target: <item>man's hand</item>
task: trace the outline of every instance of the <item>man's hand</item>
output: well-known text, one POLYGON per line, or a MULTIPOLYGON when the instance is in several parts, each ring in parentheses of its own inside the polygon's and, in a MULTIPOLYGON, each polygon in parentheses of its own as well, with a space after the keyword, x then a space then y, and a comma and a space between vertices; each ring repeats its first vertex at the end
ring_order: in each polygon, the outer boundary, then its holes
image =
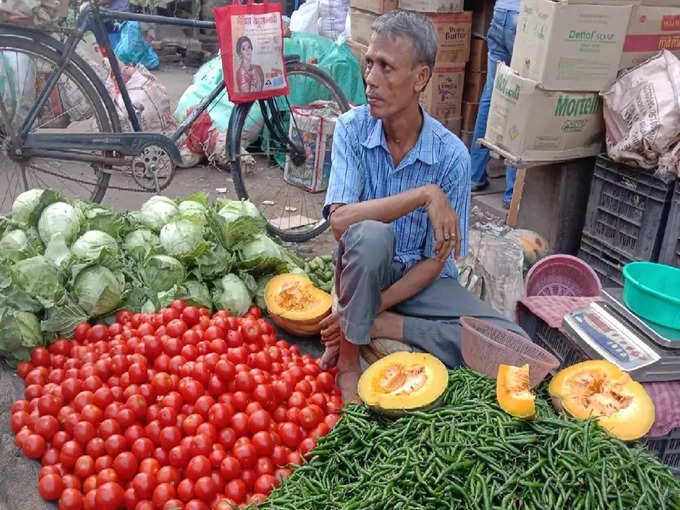
POLYGON ((460 225, 458 216, 451 205, 449 199, 437 184, 426 185, 426 196, 425 207, 434 231, 436 260, 444 262, 453 250, 456 259, 460 253, 461 245, 460 225))
POLYGON ((340 326, 339 316, 332 312, 330 314, 320 321, 321 331, 321 340, 326 344, 333 344, 340 341, 342 332, 340 326))

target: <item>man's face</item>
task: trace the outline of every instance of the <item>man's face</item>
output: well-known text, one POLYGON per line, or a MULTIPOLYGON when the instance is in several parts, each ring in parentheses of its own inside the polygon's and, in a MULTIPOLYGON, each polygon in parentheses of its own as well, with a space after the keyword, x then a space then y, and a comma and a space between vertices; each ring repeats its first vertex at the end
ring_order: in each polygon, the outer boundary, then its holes
POLYGON ((425 85, 429 76, 429 68, 423 64, 414 64, 413 59, 410 39, 401 36, 394 38, 373 34, 365 58, 365 75, 367 100, 372 116, 382 119, 388 119, 402 112, 414 103, 417 103, 420 91, 425 85))

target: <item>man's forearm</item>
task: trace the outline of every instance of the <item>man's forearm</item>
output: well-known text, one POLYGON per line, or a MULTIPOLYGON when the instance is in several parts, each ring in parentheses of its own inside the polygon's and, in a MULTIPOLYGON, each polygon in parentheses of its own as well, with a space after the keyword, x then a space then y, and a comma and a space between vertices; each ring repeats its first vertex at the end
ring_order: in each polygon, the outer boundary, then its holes
POLYGON ((412 189, 399 194, 379 199, 369 200, 351 204, 343 205, 332 211, 330 222, 335 239, 338 241, 348 227, 355 223, 366 220, 373 220, 390 223, 404 216, 414 210, 426 204, 428 199, 428 185, 412 189))
POLYGON ((425 258, 412 267, 404 276, 382 292, 381 296, 382 300, 379 312, 384 311, 402 302, 416 294, 432 283, 440 274, 443 268, 444 264, 436 259, 425 258))

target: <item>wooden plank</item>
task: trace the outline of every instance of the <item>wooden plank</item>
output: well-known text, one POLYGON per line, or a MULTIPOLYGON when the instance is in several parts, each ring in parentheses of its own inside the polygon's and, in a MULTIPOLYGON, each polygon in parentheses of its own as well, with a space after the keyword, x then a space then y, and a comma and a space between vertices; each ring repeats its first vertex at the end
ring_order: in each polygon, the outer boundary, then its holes
POLYGON ((507 225, 513 228, 516 228, 518 220, 519 212, 523 193, 526 174, 526 168, 518 168, 517 171, 516 178, 513 190, 513 194, 506 222, 507 225))

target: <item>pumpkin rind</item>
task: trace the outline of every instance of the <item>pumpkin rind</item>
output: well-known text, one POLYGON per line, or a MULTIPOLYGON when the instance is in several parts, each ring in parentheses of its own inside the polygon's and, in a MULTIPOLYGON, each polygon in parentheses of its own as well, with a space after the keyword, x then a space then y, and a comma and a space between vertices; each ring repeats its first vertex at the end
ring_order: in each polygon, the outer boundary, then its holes
POLYGON ((654 423, 655 411, 653 402, 642 385, 631 379, 629 375, 621 370, 614 364, 604 360, 590 360, 568 367, 558 373, 550 382, 549 392, 557 409, 561 408, 573 417, 583 420, 597 416, 599 425, 621 440, 628 441, 639 439, 647 433, 654 423))
POLYGON ((519 418, 531 418, 535 416, 535 396, 531 391, 529 376, 529 365, 526 364, 521 367, 501 364, 498 371, 496 389, 497 400, 500 406, 506 413, 519 418))
POLYGON ((405 414, 410 411, 420 411, 429 409, 438 405, 446 389, 448 382, 448 372, 444 364, 438 358, 426 353, 396 352, 377 361, 368 367, 361 376, 358 383, 358 391, 360 399, 376 412, 393 417, 397 417, 405 414))
POLYGON ((321 328, 319 322, 330 313, 331 305, 331 295, 313 286, 313 282, 303 275, 287 273, 276 276, 269 281, 265 289, 264 298, 268 313, 272 320, 281 328, 290 333, 300 336, 312 336, 318 334, 321 328))

